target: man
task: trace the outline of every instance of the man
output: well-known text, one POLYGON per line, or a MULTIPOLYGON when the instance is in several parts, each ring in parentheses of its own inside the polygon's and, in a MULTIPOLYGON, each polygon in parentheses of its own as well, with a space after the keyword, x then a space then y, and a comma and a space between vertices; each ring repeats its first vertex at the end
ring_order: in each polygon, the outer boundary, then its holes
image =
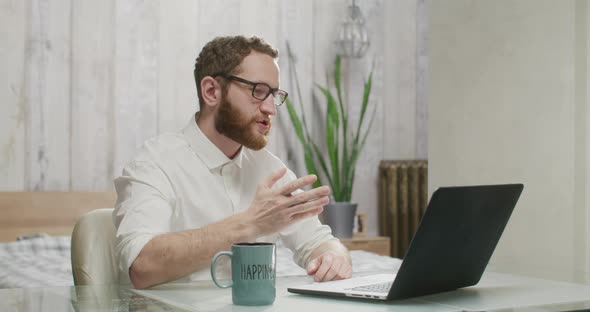
POLYGON ((208 278, 208 267, 214 254, 222 250, 228 250, 233 243, 248 241, 276 241, 279 237, 294 253, 294 260, 319 282, 350 277, 352 270, 348 250, 330 234, 329 228, 319 223, 317 216, 329 201, 329 188, 324 186, 306 191, 300 190, 316 181, 316 177, 311 175, 297 178, 281 161, 265 149, 271 127, 271 117, 277 114, 277 107, 285 101, 288 93, 279 89, 278 51, 258 37, 217 37, 205 46, 196 60, 194 73, 199 100, 200 109, 181 132, 161 135, 146 142, 137 157, 124 168, 122 176, 114 180, 118 198, 113 217, 117 230, 117 243, 116 250, 121 276, 128 277, 136 288, 143 288, 183 278, 197 279, 208 278))

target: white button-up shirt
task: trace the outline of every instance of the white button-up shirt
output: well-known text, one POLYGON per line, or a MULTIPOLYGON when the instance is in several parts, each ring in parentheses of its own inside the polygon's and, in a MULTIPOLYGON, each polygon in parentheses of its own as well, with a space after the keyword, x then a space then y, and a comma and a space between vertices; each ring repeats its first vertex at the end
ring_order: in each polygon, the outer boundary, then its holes
MULTIPOLYGON (((146 244, 157 234, 198 228, 223 219, 239 211, 247 209, 253 201, 258 184, 272 173, 286 166, 266 149, 255 151, 242 147, 240 152, 231 160, 209 140, 201 131, 193 117, 190 122, 181 132, 161 135, 146 142, 135 159, 130 162, 123 170, 122 176, 115 179, 115 186, 118 196, 113 218, 117 230, 116 239, 116 254, 122 282, 129 282, 128 270, 146 244)), ((279 236, 285 245, 294 252, 293 260, 300 266, 304 266, 314 248, 326 241, 335 239, 331 234, 329 227, 321 224, 316 216, 295 224, 270 237, 261 237, 257 240, 276 242, 279 236)), ((194 273, 185 279, 195 280, 210 278, 208 269, 194 273)), ((294 172, 289 172, 274 185, 278 187, 296 179, 294 172)))

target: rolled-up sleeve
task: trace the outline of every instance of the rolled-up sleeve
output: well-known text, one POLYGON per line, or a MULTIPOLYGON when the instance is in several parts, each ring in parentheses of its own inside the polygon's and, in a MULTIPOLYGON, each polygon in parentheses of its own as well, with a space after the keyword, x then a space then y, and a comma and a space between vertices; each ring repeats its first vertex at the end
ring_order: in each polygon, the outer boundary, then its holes
MULTIPOLYGON (((314 250, 320 245, 325 242, 338 239, 332 236, 330 226, 322 225, 317 216, 314 216, 303 220, 288 227, 279 233, 284 245, 293 251, 293 259, 299 266, 304 268, 314 250)), ((285 184, 295 180, 296 178, 295 174, 289 170, 286 175, 277 184, 277 186, 285 184)), ((294 193, 302 192, 301 189, 294 193)))
POLYGON ((128 275, 129 269, 145 245, 155 236, 161 233, 170 232, 170 222, 175 204, 173 189, 167 177, 161 169, 152 162, 148 161, 134 161, 124 168, 121 176, 116 178, 114 182, 118 197, 113 216, 113 221, 117 229, 116 238, 116 249, 119 271, 128 275))

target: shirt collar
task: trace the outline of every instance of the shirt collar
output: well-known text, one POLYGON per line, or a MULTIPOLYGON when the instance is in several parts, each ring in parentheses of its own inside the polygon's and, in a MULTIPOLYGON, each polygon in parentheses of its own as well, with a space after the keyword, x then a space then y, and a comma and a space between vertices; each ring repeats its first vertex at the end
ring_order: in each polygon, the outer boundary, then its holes
POLYGON ((182 131, 196 155, 201 159, 210 170, 215 171, 216 169, 220 169, 227 164, 232 162, 240 168, 242 165, 243 152, 244 146, 241 147, 237 155, 232 159, 228 158, 214 143, 210 141, 197 125, 195 116, 194 114, 187 125, 182 131))

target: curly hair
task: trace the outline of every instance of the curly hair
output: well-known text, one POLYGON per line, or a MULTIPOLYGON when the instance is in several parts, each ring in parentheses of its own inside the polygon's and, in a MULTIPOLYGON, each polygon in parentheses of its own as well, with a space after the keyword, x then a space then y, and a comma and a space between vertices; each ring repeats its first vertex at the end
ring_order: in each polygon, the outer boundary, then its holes
MULTIPOLYGON (((224 36, 215 38, 206 44, 201 51, 195 62, 194 75, 200 106, 202 108, 203 98, 200 83, 204 77, 222 73, 229 74, 234 74, 240 71, 239 66, 245 57, 249 55, 252 50, 269 55, 274 59, 278 58, 278 50, 273 47, 261 38, 254 36, 250 37, 240 36, 224 36)), ((227 85, 222 81, 221 83, 223 92, 226 93, 227 85)))

